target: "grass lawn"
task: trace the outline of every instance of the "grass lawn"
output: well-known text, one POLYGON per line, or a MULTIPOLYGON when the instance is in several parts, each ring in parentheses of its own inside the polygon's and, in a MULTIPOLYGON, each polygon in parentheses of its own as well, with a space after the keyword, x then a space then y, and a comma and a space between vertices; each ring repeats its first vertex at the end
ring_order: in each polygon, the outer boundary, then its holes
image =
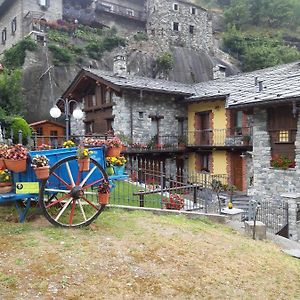
MULTIPOLYGON (((130 183, 126 181, 116 181, 114 182, 115 186, 110 195, 110 204, 115 204, 133 206, 139 206, 140 204, 140 198, 139 196, 135 196, 132 194, 141 191, 145 191, 142 187, 135 184, 130 183)), ((144 195, 144 205, 145 207, 156 208, 161 208, 161 195, 157 193, 155 194, 144 195)))
POLYGON ((6 207, 0 207, 0 299, 156 299, 299 299, 300 291, 300 261, 284 254, 272 243, 265 241, 253 241, 224 226, 213 224, 206 220, 189 220, 182 216, 160 216, 143 212, 127 212, 115 209, 106 210, 91 227, 75 230, 70 230, 53 227, 42 216, 24 224, 18 224, 4 219, 15 211, 6 207))

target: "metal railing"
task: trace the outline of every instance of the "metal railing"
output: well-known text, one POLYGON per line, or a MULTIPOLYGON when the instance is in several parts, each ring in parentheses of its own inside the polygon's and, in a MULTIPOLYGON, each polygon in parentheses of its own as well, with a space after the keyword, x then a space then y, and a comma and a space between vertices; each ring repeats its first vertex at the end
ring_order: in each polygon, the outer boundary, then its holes
POLYGON ((105 1, 105 3, 99 3, 99 1, 96 5, 96 11, 103 11, 115 14, 126 17, 132 19, 142 21, 146 21, 146 13, 143 11, 134 9, 113 3, 109 2, 110 1, 105 1))
POLYGON ((243 128, 215 129, 196 130, 188 132, 188 145, 191 146, 245 146, 252 145, 252 128, 248 127, 243 128))

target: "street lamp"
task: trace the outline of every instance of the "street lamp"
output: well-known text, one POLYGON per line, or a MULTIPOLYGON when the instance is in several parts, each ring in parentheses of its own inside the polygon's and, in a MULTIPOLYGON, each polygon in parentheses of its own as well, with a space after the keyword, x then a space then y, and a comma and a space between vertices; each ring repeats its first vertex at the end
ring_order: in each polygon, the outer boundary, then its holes
POLYGON ((66 139, 69 140, 70 130, 70 118, 69 120, 70 112, 70 105, 71 103, 75 103, 76 105, 76 107, 73 112, 73 117, 78 120, 83 118, 83 111, 79 108, 78 103, 76 100, 71 100, 60 98, 58 100, 57 98, 55 105, 50 109, 50 113, 51 117, 55 118, 59 118, 60 117, 62 113, 58 106, 57 106, 59 102, 63 102, 65 111, 66 131, 66 139))

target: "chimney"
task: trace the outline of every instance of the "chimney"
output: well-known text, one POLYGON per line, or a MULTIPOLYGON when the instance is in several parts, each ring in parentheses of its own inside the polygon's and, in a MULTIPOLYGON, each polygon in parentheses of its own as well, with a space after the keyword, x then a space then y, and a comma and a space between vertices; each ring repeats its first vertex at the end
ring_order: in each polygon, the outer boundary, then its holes
POLYGON ((124 77, 128 76, 127 75, 127 67, 126 56, 122 54, 122 55, 119 54, 114 57, 113 72, 115 76, 124 77))
POLYGON ((263 81, 258 81, 258 90, 259 92, 263 91, 263 81))
POLYGON ((213 69, 213 77, 214 81, 216 79, 221 79, 226 77, 226 66, 218 64, 219 65, 216 65, 213 69))

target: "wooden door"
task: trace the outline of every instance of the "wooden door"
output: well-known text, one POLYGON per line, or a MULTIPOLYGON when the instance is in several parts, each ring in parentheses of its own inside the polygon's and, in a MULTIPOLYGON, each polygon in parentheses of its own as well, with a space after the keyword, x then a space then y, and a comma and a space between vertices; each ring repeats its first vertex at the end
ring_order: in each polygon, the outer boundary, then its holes
POLYGON ((231 157, 232 183, 237 189, 237 190, 242 191, 243 189, 243 160, 240 153, 232 153, 231 157))
POLYGON ((195 137, 196 145, 210 145, 210 113, 209 111, 207 112, 202 112, 196 113, 196 128, 195 137))

